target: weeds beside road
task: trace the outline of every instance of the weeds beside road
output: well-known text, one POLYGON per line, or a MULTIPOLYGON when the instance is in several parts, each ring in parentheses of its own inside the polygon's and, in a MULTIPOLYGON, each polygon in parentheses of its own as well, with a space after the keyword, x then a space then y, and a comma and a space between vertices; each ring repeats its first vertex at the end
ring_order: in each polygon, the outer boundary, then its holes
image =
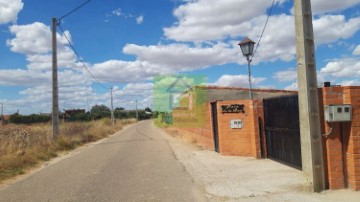
POLYGON ((16 125, 15 124, 11 124, 0 126, 0 183, 4 180, 20 174, 24 174, 25 170, 34 166, 41 162, 46 161, 57 156, 58 152, 69 150, 73 149, 84 144, 98 140, 108 136, 122 129, 126 125, 136 122, 135 119, 119 120, 113 126, 108 118, 102 120, 87 122, 78 122, 61 124, 60 133, 59 137, 54 141, 52 141, 51 130, 51 124, 16 125))

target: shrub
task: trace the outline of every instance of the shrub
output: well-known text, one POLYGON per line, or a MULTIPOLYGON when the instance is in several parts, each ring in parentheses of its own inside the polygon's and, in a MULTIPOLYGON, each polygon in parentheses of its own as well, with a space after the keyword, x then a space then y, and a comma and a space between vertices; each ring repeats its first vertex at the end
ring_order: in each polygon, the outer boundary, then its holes
POLYGON ((20 124, 26 124, 41 123, 45 123, 50 121, 51 120, 50 116, 42 115, 33 114, 29 115, 21 115, 17 113, 11 115, 9 120, 10 120, 11 123, 20 124))

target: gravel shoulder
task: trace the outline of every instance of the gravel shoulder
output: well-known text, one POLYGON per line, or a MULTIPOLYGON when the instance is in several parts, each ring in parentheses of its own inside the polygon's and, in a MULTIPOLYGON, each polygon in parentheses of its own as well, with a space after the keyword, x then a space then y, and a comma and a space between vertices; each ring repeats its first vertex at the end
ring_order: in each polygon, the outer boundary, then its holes
POLYGON ((163 134, 172 147, 177 158, 184 166, 187 171, 202 188, 209 201, 312 201, 316 202, 327 201, 332 201, 336 202, 345 201, 360 201, 360 192, 349 190, 326 191, 319 193, 314 193, 306 191, 305 183, 301 171, 268 159, 258 159, 243 157, 223 156, 215 152, 201 149, 199 146, 182 141, 177 138, 170 135, 163 131, 163 134))

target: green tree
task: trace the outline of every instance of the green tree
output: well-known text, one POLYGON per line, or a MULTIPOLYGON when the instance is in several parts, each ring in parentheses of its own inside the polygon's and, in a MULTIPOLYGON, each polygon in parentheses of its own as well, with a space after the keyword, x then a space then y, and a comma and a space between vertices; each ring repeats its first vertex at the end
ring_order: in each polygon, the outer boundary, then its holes
POLYGON ((106 117, 110 117, 111 115, 111 111, 107 106, 103 105, 96 105, 92 107, 90 111, 92 116, 92 118, 96 119, 100 119, 106 117))

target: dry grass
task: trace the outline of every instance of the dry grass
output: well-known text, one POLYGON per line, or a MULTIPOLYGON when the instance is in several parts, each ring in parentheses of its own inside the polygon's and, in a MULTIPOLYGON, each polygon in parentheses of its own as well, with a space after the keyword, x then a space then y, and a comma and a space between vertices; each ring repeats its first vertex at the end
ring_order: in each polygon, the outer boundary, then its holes
POLYGON ((164 130, 173 137, 174 137, 180 140, 180 141, 192 144, 196 144, 197 142, 195 137, 194 134, 181 130, 174 128, 168 128, 164 130))
POLYGON ((122 129, 124 126, 136 122, 132 119, 117 121, 113 127, 109 119, 100 120, 86 123, 71 123, 61 124, 60 135, 56 141, 52 141, 51 134, 51 124, 17 125, 12 124, 0 126, 0 182, 11 177, 24 173, 26 169, 32 167, 40 162, 45 161, 57 156, 58 151, 70 150, 86 143, 98 140, 108 136, 122 129))

